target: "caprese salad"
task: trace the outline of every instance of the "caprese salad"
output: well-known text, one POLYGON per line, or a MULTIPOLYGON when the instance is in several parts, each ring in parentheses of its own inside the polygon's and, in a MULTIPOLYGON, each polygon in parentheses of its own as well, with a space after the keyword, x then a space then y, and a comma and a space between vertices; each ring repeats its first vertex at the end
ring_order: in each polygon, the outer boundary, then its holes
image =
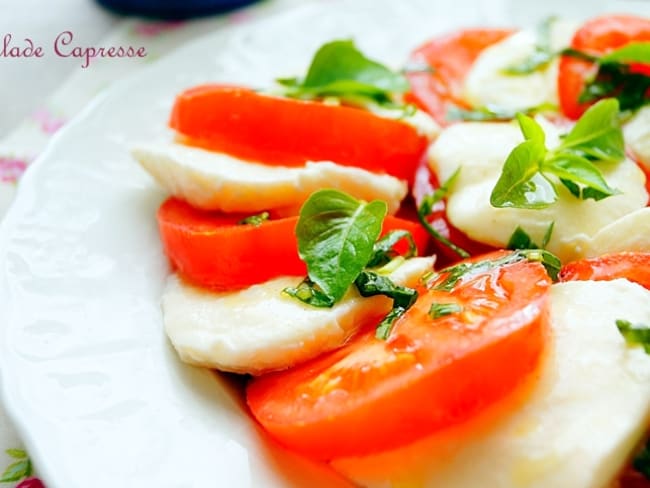
POLYGON ((171 195, 157 212, 162 245, 173 267, 162 300, 165 331, 183 362, 249 376, 245 397, 252 416, 278 443, 311 458, 328 462, 355 485, 373 487, 597 488, 650 486, 650 443, 645 446, 650 409, 650 19, 621 15, 594 18, 581 25, 552 17, 531 30, 465 29, 432 39, 416 49, 398 72, 364 56, 351 40, 335 40, 320 47, 303 77, 281 78, 269 89, 206 84, 178 94, 169 120, 176 139, 139 145, 133 156, 171 195))

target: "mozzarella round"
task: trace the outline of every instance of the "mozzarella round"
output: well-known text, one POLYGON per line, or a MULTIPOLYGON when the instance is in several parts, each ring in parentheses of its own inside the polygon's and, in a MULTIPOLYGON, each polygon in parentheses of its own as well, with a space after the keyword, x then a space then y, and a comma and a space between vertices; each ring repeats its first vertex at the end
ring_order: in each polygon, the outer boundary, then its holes
POLYGON ((246 161, 224 154, 175 143, 158 143, 134 147, 132 154, 139 162, 156 180, 162 186, 174 196, 187 201, 194 206, 202 209, 250 213, 279 208, 293 210, 295 215, 303 202, 314 192, 323 188, 334 188, 366 201, 377 199, 387 202, 389 213, 395 213, 407 192, 407 183, 387 174, 378 174, 359 168, 340 165, 332 162, 307 162, 304 167, 281 167, 246 161))
POLYGON ((588 246, 584 257, 596 257, 608 253, 613 253, 625 251, 650 252, 650 207, 645 207, 620 218, 607 225, 597 232, 588 242, 588 246))
MULTIPOLYGON (((287 287, 295 287, 303 277, 281 277, 236 292, 213 292, 191 286, 176 275, 172 275, 168 279, 162 300, 163 315, 165 331, 183 361, 195 365, 240 373, 260 374, 267 371, 284 369, 342 345, 360 326, 371 320, 379 320, 391 309, 391 300, 382 296, 362 298, 353 286, 339 303, 330 308, 317 308, 281 293, 287 287)), ((397 284, 414 286, 423 274, 433 268, 433 258, 411 258, 398 267, 388 276, 397 284)))
POLYGON ((388 453, 361 458, 334 461, 333 467, 362 487, 474 488, 478 486, 508 488, 602 488, 614 480, 645 432, 650 416, 650 357, 641 348, 627 345, 614 324, 617 318, 650 325, 650 291, 625 279, 609 282, 573 282, 554 285, 550 293, 550 314, 551 334, 549 347, 538 377, 519 405, 509 411, 498 411, 498 406, 462 426, 458 426, 414 444, 388 453))
MULTIPOLYGON (((487 48, 480 54, 466 77, 464 89, 464 96, 469 103, 478 107, 486 106, 509 110, 515 110, 533 107, 546 103, 558 104, 557 86, 558 59, 552 60, 547 67, 525 75, 511 75, 503 73, 504 69, 519 64, 535 53, 535 48, 539 41, 536 33, 529 30, 522 30, 487 48)), ((557 20, 551 23, 550 36, 552 50, 555 52, 569 46, 577 25, 571 22, 557 20)))
MULTIPOLYGON (((429 161, 432 169, 443 182, 460 167, 460 173, 456 182, 450 190, 447 201, 447 215, 450 222, 474 240, 504 248, 518 225, 533 238, 534 242, 540 243, 550 224, 554 222, 554 230, 547 248, 563 260, 577 259, 586 255, 591 239, 600 229, 632 212, 645 207, 649 197, 644 186, 646 177, 636 164, 628 159, 616 164, 602 163, 598 166, 608 184, 622 193, 599 201, 577 199, 558 183, 559 200, 547 208, 535 210, 491 207, 490 195, 500 175, 504 163, 511 150, 524 139, 515 123, 459 123, 443 131, 429 151, 429 161)), ((559 143, 559 133, 553 126, 539 118, 546 132, 548 146, 553 147, 559 143)))
POLYGON ((650 171, 650 106, 645 106, 638 111, 623 127, 624 136, 627 146, 637 160, 644 165, 647 170, 650 171))

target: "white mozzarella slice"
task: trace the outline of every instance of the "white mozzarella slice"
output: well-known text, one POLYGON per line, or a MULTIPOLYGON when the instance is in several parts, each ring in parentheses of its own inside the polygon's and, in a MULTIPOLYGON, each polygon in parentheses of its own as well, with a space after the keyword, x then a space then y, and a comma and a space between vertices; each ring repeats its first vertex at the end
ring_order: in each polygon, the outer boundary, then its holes
MULTIPOLYGON (((492 106, 509 110, 514 110, 537 106, 546 103, 558 104, 557 88, 558 60, 554 60, 545 68, 526 75, 509 75, 502 72, 506 68, 519 64, 534 54, 538 42, 536 33, 527 30, 520 31, 489 47, 482 52, 472 67, 465 81, 465 98, 474 106, 492 106)), ((576 27, 574 23, 563 21, 554 21, 551 26, 551 42, 553 51, 558 51, 569 46, 576 27)))
POLYGON ((595 257, 603 254, 627 251, 650 252, 650 207, 645 207, 622 217, 604 227, 593 236, 589 241, 585 257, 595 257))
POLYGON ((627 145, 636 159, 640 162, 650 171, 650 106, 646 106, 639 110, 623 127, 624 137, 627 145))
MULTIPOLYGON (((162 302, 165 331, 182 360, 192 364, 227 371, 256 374, 286 368, 341 345, 361 326, 371 320, 380 319, 390 310, 391 300, 382 296, 362 298, 353 286, 343 299, 331 308, 318 308, 307 305, 282 293, 283 288, 297 286, 302 277, 282 277, 236 292, 213 292, 194 287, 184 282, 175 274, 168 279, 162 302)), ((433 268, 433 258, 411 258, 398 267, 388 276, 397 284, 414 286, 422 275, 433 268)))
MULTIPOLYGON (((632 212, 645 207, 649 197, 644 187, 645 176, 635 163, 628 159, 616 164, 599 164, 599 168, 609 185, 620 190, 621 194, 598 201, 576 199, 562 185, 558 184, 559 200, 545 209, 533 210, 491 207, 490 195, 499 177, 505 160, 512 149, 523 140, 517 125, 510 123, 461 123, 446 129, 432 146, 429 153, 429 160, 433 171, 444 181, 461 167, 459 178, 448 194, 447 213, 450 222, 474 240, 504 248, 518 225, 539 244, 550 224, 554 222, 554 231, 547 248, 563 260, 576 259, 585 256, 591 238, 603 227, 632 212)), ((544 124, 549 146, 553 147, 559 140, 557 130, 548 123, 544 124)))
POLYGON ((419 135, 427 137, 431 141, 440 133, 440 127, 436 121, 427 113, 418 109, 411 110, 407 108, 395 108, 397 109, 388 108, 377 105, 369 104, 365 108, 373 113, 382 117, 401 121, 411 126, 417 131, 419 135))
POLYGON ((333 461, 334 468, 363 487, 471 488, 482 487, 508 488, 601 488, 608 485, 617 475, 646 430, 650 416, 650 357, 639 347, 627 346, 614 323, 619 318, 650 325, 650 291, 624 279, 610 282, 573 282, 554 285, 551 291, 550 322, 552 326, 549 349, 536 381, 514 410, 497 410, 498 406, 467 423, 395 451, 362 458, 333 461))
POLYGON ((298 208, 313 192, 323 188, 334 188, 348 193, 357 198, 369 201, 379 199, 387 202, 389 213, 395 213, 407 192, 406 182, 386 174, 378 174, 354 167, 344 166, 331 162, 309 162, 303 167, 281 167, 246 161, 224 154, 174 143, 159 143, 139 146, 133 149, 133 155, 154 178, 175 197, 180 198, 199 208, 229 212, 258 212, 264 210, 289 207, 298 208))

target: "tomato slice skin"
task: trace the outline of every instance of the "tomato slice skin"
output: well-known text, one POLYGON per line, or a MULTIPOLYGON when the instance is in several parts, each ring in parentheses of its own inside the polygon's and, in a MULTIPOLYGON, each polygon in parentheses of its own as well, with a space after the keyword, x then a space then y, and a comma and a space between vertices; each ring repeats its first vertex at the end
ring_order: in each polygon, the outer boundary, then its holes
MULTIPOLYGON (((536 369, 543 351, 547 332, 545 307, 550 280, 540 264, 523 261, 480 274, 458 286, 451 293, 423 289, 417 303, 396 323, 387 341, 375 339, 373 323, 340 349, 285 372, 274 373, 254 379, 247 387, 247 401, 253 415, 271 435, 283 445, 314 458, 323 459, 370 454, 402 445, 468 419, 510 392, 536 369), (464 307, 463 312, 432 320, 428 313, 432 302, 443 303, 454 302, 464 307)), ((488 255, 489 260, 508 253, 501 252, 488 255)))
POLYGON ((190 89, 177 96, 171 115, 170 126, 186 138, 185 142, 232 155, 247 160, 251 160, 270 165, 301 166, 307 161, 329 161, 392 175, 410 182, 416 166, 427 146, 427 137, 418 134, 415 128, 401 121, 384 118, 361 109, 344 106, 332 106, 317 102, 263 95, 246 88, 215 85, 205 85, 190 89))
MULTIPOLYGON (((219 291, 236 290, 280 276, 301 276, 307 273, 304 262, 299 258, 295 230, 298 220, 297 216, 269 220, 257 226, 238 224, 246 215, 226 214, 195 209, 186 202, 170 197, 160 207, 157 215, 159 230, 165 253, 179 273, 192 283, 219 291)), ((418 223, 390 216, 384 219, 383 233, 398 229, 404 229, 412 233, 420 254, 424 252, 428 244, 428 235, 418 223)), ((401 241, 395 248, 400 253, 406 252, 406 246, 401 241)))
POLYGON ((509 29, 468 29, 452 33, 429 41, 413 51, 410 57, 410 62, 416 66, 423 63, 433 69, 433 73, 421 72, 413 72, 406 74, 412 88, 408 99, 433 116, 440 125, 448 125, 447 112, 450 104, 462 107, 469 108, 467 104, 463 99, 463 89, 464 81, 473 64, 484 49, 498 42, 514 32, 509 29))
MULTIPOLYGON (((601 55, 635 41, 650 41, 650 20, 639 17, 624 15, 607 15, 587 21, 575 34, 572 41, 571 48, 597 56, 601 55)), ((558 77, 558 91, 560 106, 564 114, 572 119, 576 120, 595 102, 585 103, 579 103, 578 101, 588 79, 595 74, 597 68, 592 62, 565 55, 560 58, 558 77)), ((638 65, 635 70, 647 73, 650 66, 638 65)))
POLYGON ((560 281, 590 280, 612 280, 620 278, 624 278, 637 283, 650 290, 650 253, 640 252, 621 252, 617 253, 607 254, 594 258, 585 259, 569 263, 563 266, 559 274, 560 281))

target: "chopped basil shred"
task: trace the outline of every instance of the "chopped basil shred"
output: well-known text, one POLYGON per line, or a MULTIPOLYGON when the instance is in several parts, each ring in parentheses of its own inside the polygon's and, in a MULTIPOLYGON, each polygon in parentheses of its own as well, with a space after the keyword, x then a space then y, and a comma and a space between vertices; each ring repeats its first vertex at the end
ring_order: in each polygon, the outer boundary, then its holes
POLYGON ((296 231, 299 254, 307 266, 308 276, 298 286, 285 288, 283 293, 316 307, 332 307, 341 299, 353 283, 362 296, 383 295, 393 299, 392 309, 379 325, 376 334, 378 338, 387 339, 393 324, 416 300, 417 292, 413 289, 396 285, 387 277, 365 268, 386 265, 399 255, 392 249, 394 245, 406 238, 409 246, 406 256, 416 255, 417 248, 410 233, 402 230, 395 230, 378 240, 386 210, 386 203, 377 200, 369 203, 357 200, 341 191, 328 189, 318 191, 311 195, 301 209, 296 231))
POLYGON ((492 192, 490 199, 492 206, 500 208, 517 208, 538 209, 547 207, 558 199, 557 186, 558 182, 565 186, 574 197, 585 200, 590 199, 599 200, 620 193, 606 183, 596 163, 618 163, 625 157, 623 137, 618 116, 619 105, 616 99, 604 99, 589 108, 565 137, 557 148, 550 150, 545 146, 545 136, 541 126, 533 119, 520 113, 516 116, 526 140, 514 148, 506 160, 501 174, 492 192))
POLYGON ((436 204, 440 202, 445 198, 454 182, 458 176, 460 169, 459 167, 444 183, 431 194, 425 196, 418 209, 418 218, 421 224, 433 238, 449 248, 462 258, 466 258, 470 256, 468 252, 452 242, 433 227, 427 218, 432 212, 436 204))
POLYGON ((555 222, 551 222, 543 237, 540 245, 537 245, 526 231, 518 225, 510 238, 506 247, 507 249, 514 250, 537 249, 545 249, 552 236, 555 222))
POLYGON ((464 309, 456 303, 433 303, 430 308, 429 313, 430 317, 434 320, 438 318, 461 312, 464 309))
POLYGON ((647 354, 650 354, 650 326, 643 324, 633 324, 629 321, 621 319, 616 320, 616 325, 619 331, 629 345, 637 346, 641 346, 647 354))
POLYGON ((391 106, 395 106, 395 95, 401 95, 409 89, 408 81, 402 73, 396 72, 377 62, 368 58, 360 52, 351 40, 336 40, 322 45, 314 56, 305 78, 285 78, 276 80, 284 89, 284 95, 289 97, 309 100, 331 97, 353 105, 362 105, 368 102, 391 106))
POLYGON ((405 313, 416 301, 418 294, 416 290, 394 284, 389 278, 370 271, 362 271, 356 279, 355 284, 360 294, 364 297, 368 297, 378 295, 383 295, 393 299, 393 306, 391 311, 380 323, 376 330, 375 336, 379 339, 387 339, 395 321, 405 313))
POLYGON ((283 290, 284 293, 305 303, 315 307, 324 308, 331 308, 335 303, 331 296, 326 294, 313 282, 307 277, 296 287, 288 287, 283 290))
POLYGON ((523 113, 527 115, 533 115, 538 113, 551 112, 557 111, 557 105, 550 103, 544 103, 537 106, 525 108, 518 110, 513 110, 491 105, 469 109, 465 109, 452 105, 448 109, 446 115, 446 119, 450 121, 505 121, 514 119, 518 113, 523 113))
POLYGON ((375 243, 373 247, 373 255, 365 266, 371 268, 385 265, 399 255, 394 249, 394 245, 403 240, 406 240, 408 244, 408 249, 404 257, 407 258, 415 256, 417 252, 416 244, 411 233, 404 230, 394 230, 389 232, 375 243))
POLYGON ((637 63, 646 64, 650 63, 650 42, 633 42, 599 57, 594 56, 571 48, 563 50, 561 54, 596 63, 598 68, 595 74, 587 83, 578 100, 581 103, 591 102, 600 99, 610 97, 617 99, 622 112, 634 111, 650 103, 650 98, 646 95, 650 87, 650 76, 634 71, 629 64, 637 63))
POLYGON ((249 216, 237 222, 241 225, 252 225, 256 227, 260 226, 265 221, 269 220, 269 213, 265 211, 258 214, 249 216))
POLYGON ((503 74, 515 76, 528 75, 538 71, 546 69, 555 58, 559 54, 553 51, 551 41, 551 31, 553 24, 557 21, 557 17, 548 17, 539 24, 537 28, 537 41, 532 54, 520 62, 509 66, 502 70, 503 74))
POLYGON ((542 249, 535 249, 533 250, 518 250, 512 253, 496 259, 465 263, 460 263, 432 274, 427 280, 427 287, 440 291, 445 291, 449 292, 453 290, 459 282, 493 269, 503 266, 526 260, 541 263, 553 281, 557 281, 559 272, 561 268, 561 261, 554 254, 542 249))

